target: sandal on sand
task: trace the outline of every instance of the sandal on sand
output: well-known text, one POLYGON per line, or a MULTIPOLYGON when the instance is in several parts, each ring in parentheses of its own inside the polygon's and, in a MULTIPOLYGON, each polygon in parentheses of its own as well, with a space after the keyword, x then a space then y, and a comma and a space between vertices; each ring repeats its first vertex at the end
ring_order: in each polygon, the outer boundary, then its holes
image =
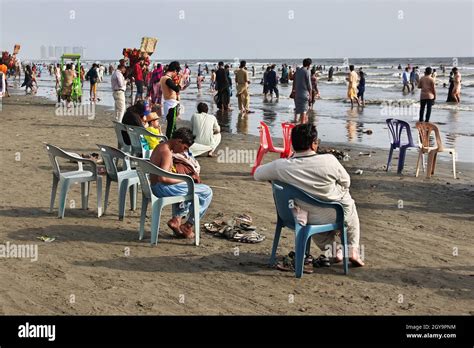
POLYGON ((235 217, 234 218, 234 219, 237 223, 251 225, 252 221, 252 217, 250 215, 246 214, 241 214, 235 217))
MULTIPOLYGON (((289 272, 293 272, 295 271, 294 264, 294 260, 293 260, 288 256, 286 256, 282 261, 276 264, 275 268, 281 271, 289 272)), ((314 272, 313 268, 311 264, 305 264, 303 269, 303 273, 307 274, 311 274, 314 272)))
POLYGON ((331 265, 329 258, 324 255, 320 255, 317 259, 313 260, 313 266, 316 267, 320 268, 321 267, 330 267, 331 265))
POLYGON ((252 232, 247 232, 241 233, 237 232, 233 237, 234 240, 239 242, 248 243, 257 243, 261 242, 265 240, 265 236, 261 235, 254 231, 250 231, 252 232))

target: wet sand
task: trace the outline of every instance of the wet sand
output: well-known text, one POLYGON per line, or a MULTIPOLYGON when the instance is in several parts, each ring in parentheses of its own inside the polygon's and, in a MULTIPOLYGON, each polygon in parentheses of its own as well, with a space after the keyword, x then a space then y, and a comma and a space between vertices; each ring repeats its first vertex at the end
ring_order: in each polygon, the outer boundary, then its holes
MULTIPOLYGON (((474 193, 472 164, 458 163, 458 180, 452 178, 450 162, 440 161, 434 178, 414 177, 417 153, 413 151, 408 154, 404 175, 398 176, 395 168, 385 173, 387 151, 349 144, 321 144, 349 152, 351 160, 343 163, 352 177, 351 193, 357 205, 361 223, 361 243, 364 247, 366 268, 350 268, 349 276, 344 276, 340 265, 319 269, 296 280, 293 275, 267 267, 276 219, 270 184, 253 181, 248 164, 217 163, 215 158, 200 158, 203 182, 214 187, 214 199, 203 222, 213 221, 221 213, 228 217, 240 213, 250 214, 266 240, 258 244, 242 244, 216 238, 202 231, 201 246, 197 247, 190 241, 174 239, 165 224, 161 225, 159 245, 151 248, 148 221, 145 241, 138 241, 139 211, 127 211, 124 221, 118 221, 116 183, 112 184, 108 213, 98 219, 95 214, 96 203, 95 184, 91 185, 90 210, 66 209, 65 219, 57 219, 57 205, 54 213, 48 213, 52 176, 52 170, 43 141, 80 153, 98 152, 97 143, 116 145, 115 134, 111 126, 112 114, 99 106, 93 122, 84 117, 56 117, 53 102, 36 97, 13 96, 3 99, 2 117, 0 243, 38 244, 38 262, 32 262, 28 259, 0 258, 0 314, 297 314, 301 315, 398 314, 473 314, 474 248, 472 242, 473 201, 474 193), (53 243, 42 243, 36 238, 45 235, 56 237, 53 243), (359 156, 359 152, 371 152, 371 157, 359 156), (362 175, 353 174, 358 169, 364 170, 362 175), (398 208, 399 199, 403 200, 403 208, 398 208)), ((258 149, 258 139, 252 135, 224 134, 220 149, 258 149)), ((280 257, 293 249, 293 231, 284 230, 279 250, 280 257)), ((80 186, 71 188, 68 198, 80 203, 80 186)), ((162 221, 170 215, 170 208, 166 208, 162 221)), ((317 248, 313 245, 312 254, 318 256, 317 248)), ((265 161, 276 158, 268 155, 265 161)))

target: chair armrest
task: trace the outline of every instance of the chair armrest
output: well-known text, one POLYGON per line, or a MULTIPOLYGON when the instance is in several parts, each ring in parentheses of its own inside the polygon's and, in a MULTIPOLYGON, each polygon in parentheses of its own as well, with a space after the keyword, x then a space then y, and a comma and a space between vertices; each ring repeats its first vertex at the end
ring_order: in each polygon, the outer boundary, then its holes
POLYGON ((81 157, 79 154, 72 152, 65 152, 65 158, 78 163, 78 168, 79 170, 83 170, 83 165, 81 164, 85 163, 90 164, 92 168, 94 173, 97 173, 97 165, 95 161, 81 157))

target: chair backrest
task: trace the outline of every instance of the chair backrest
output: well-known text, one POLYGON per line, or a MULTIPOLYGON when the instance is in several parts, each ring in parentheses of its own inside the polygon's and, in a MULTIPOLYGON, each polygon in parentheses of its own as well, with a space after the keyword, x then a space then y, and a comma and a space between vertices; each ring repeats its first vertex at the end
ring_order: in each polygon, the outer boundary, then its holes
POLYGON ((68 152, 56 146, 49 144, 45 144, 46 149, 48 152, 51 164, 53 168, 53 173, 58 177, 60 176, 61 170, 57 160, 57 158, 61 158, 76 162, 78 163, 79 170, 83 170, 82 162, 90 164, 92 168, 93 173, 97 173, 95 161, 94 163, 92 160, 85 159, 81 157, 77 154, 68 152))
POLYGON ((132 147, 131 153, 133 156, 142 157, 145 152, 142 145, 140 132, 139 131, 141 127, 135 126, 131 126, 127 125, 127 132, 129 136, 131 144, 131 149, 132 147))
POLYGON ((129 145, 126 144, 124 138, 122 131, 123 132, 127 133, 127 126, 117 121, 113 121, 114 125, 114 129, 116 134, 119 149, 122 149, 120 150, 127 148, 129 145))
POLYGON ((292 130, 295 126, 295 124, 286 122, 282 124, 282 128, 284 144, 285 154, 286 157, 289 157, 292 151, 291 149, 292 143, 291 134, 292 130))
POLYGON ((433 131, 435 133, 436 145, 437 149, 438 147, 438 151, 442 151, 443 147, 438 127, 434 124, 429 122, 418 122, 416 123, 416 127, 418 130, 420 139, 423 147, 430 147, 430 136, 433 131))
POLYGON ((106 168, 107 174, 111 179, 116 181, 118 178, 118 172, 125 170, 131 170, 129 159, 129 155, 116 148, 101 144, 97 144, 101 152, 102 157, 106 168), (121 160, 123 165, 120 171, 117 167, 117 163, 121 160))
POLYGON ((407 134, 408 141, 407 145, 415 147, 416 145, 414 144, 410 126, 407 122, 397 119, 390 118, 386 120, 389 131, 389 135, 391 143, 394 148, 398 148, 403 145, 401 143, 403 129, 407 134))
POLYGON ((261 146, 266 149, 274 147, 273 146, 268 126, 262 121, 260 121, 260 146, 261 146))
POLYGON ((314 208, 310 214, 317 216, 317 220, 318 224, 327 224, 342 223, 344 220, 344 213, 342 205, 336 202, 324 202, 293 186, 279 181, 272 181, 272 187, 274 200, 278 216, 285 226, 292 229, 295 229, 295 219, 291 209, 293 203, 294 204, 296 199, 312 205, 314 208))
POLYGON ((143 194, 150 200, 152 196, 152 192, 149 180, 149 175, 152 174, 164 177, 178 179, 182 180, 188 184, 188 195, 194 195, 195 189, 193 180, 190 176, 186 175, 173 173, 166 171, 151 163, 149 160, 136 157, 131 157, 132 161, 136 162, 138 164, 137 168, 136 168, 143 194))

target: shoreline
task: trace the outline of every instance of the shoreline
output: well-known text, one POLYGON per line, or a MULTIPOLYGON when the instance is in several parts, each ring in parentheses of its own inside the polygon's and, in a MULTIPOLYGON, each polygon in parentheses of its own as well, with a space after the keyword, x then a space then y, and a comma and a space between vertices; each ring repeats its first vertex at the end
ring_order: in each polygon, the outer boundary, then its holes
MULTIPOLYGON (((163 210, 158 246, 150 247, 149 220, 146 226, 144 242, 138 240, 140 209, 126 212, 124 221, 118 221, 116 184, 112 184, 107 214, 98 219, 95 214, 95 184, 91 185, 90 210, 66 208, 64 220, 57 219, 57 202, 53 213, 48 213, 52 170, 43 142, 48 142, 81 153, 98 152, 97 143, 116 146, 115 134, 111 125, 112 113, 101 106, 96 106, 96 117, 92 122, 85 117, 59 117, 54 114, 54 104, 35 96, 13 96, 2 100, 3 132, 1 152, 2 193, 0 211, 0 239, 3 243, 38 244, 38 262, 1 257, 0 312, 4 314, 137 314, 294 315, 369 315, 472 314, 474 252, 471 229, 474 213, 472 208, 474 171, 471 163, 457 162, 460 179, 453 179, 449 162, 439 161, 434 178, 414 177, 417 151, 408 152, 404 175, 396 175, 396 157, 389 172, 383 171, 388 151, 351 144, 322 142, 321 146, 331 146, 349 153, 351 160, 342 163, 352 177, 351 194, 356 202, 361 224, 361 243, 365 248, 366 268, 350 268, 348 276, 344 276, 340 265, 317 269, 297 280, 292 272, 286 273, 267 267, 276 219, 270 185, 252 180, 249 163, 217 163, 215 158, 198 158, 201 165, 203 182, 211 186, 214 192, 213 202, 201 223, 210 222, 222 215, 226 217, 246 213, 252 216, 259 233, 266 235, 266 240, 257 244, 243 244, 216 238, 201 230, 201 246, 195 247, 190 241, 173 239, 166 223, 170 208, 163 210), (57 238, 51 243, 40 242, 37 238, 46 235, 57 238), (363 170, 363 175, 353 175, 358 168, 363 170), (357 154, 371 151, 371 157, 357 154), (124 255, 124 248, 129 248, 130 254, 124 255), (69 301, 72 294, 75 298, 74 304, 69 301), (403 208, 396 206, 402 200, 403 208), (288 300, 293 294, 294 302, 288 300)), ((258 136, 224 133, 220 149, 254 150, 258 149, 258 136)), ((293 232, 284 229, 278 252, 281 257, 293 249, 293 232)), ((67 199, 80 200, 79 187, 73 186, 67 199)), ((264 163, 278 157, 272 154, 264 157, 264 163)), ((311 251, 314 256, 320 255, 314 244, 311 251)))

